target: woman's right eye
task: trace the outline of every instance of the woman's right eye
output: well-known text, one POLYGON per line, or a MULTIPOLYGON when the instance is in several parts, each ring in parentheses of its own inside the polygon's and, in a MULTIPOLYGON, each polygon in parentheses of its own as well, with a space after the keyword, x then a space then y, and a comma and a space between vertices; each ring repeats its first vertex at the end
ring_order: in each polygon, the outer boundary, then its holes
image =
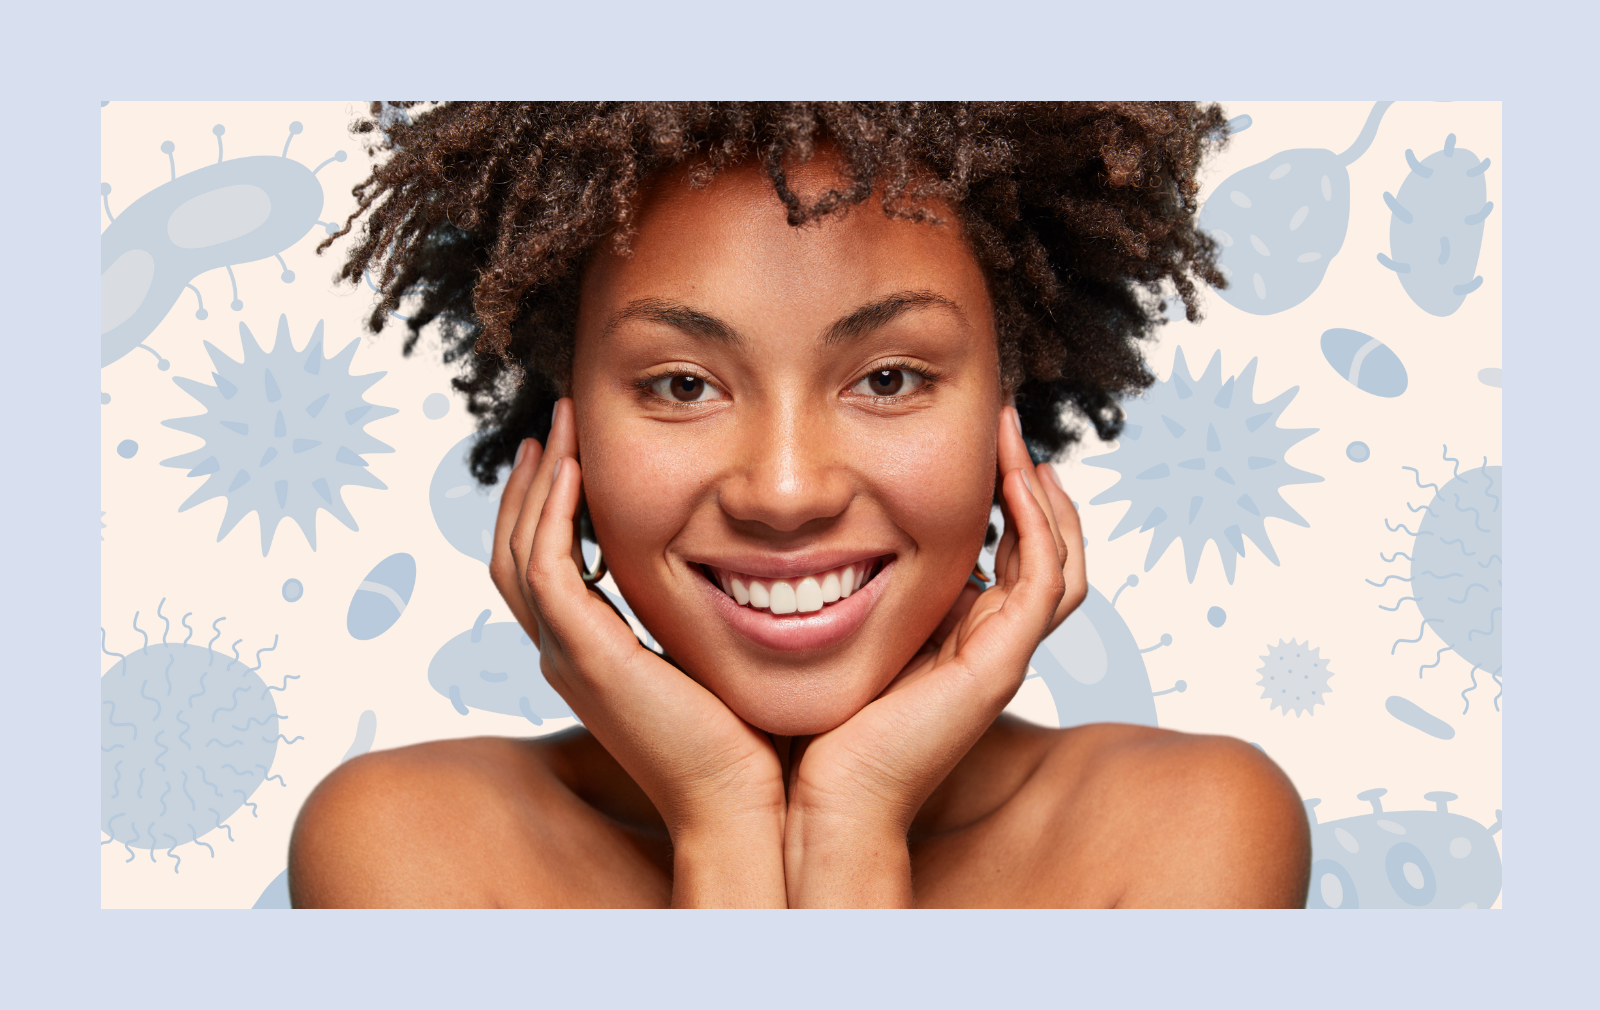
POLYGON ((679 373, 660 377, 650 384, 651 391, 662 398, 673 402, 684 403, 704 402, 723 398, 721 392, 697 375, 679 373))

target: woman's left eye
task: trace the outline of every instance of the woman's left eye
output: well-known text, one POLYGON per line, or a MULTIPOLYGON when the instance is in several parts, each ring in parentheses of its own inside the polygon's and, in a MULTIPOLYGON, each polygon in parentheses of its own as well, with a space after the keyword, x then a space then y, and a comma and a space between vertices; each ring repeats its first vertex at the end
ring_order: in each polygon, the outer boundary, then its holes
POLYGON ((924 376, 910 369, 898 368, 887 368, 871 372, 858 381, 851 391, 856 394, 879 397, 892 397, 905 395, 922 386, 927 381, 924 376))
POLYGON ((721 399, 720 391, 698 376, 689 373, 663 376, 653 381, 650 386, 651 391, 664 399, 679 403, 690 403, 721 399))

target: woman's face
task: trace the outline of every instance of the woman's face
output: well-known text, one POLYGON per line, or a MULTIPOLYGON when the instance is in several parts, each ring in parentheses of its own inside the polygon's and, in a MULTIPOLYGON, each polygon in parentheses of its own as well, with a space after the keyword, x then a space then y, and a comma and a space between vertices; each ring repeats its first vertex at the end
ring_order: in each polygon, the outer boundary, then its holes
MULTIPOLYGON (((793 228, 765 173, 749 165, 721 173, 705 189, 693 190, 681 173, 659 179, 640 199, 631 256, 600 252, 587 269, 581 292, 572 386, 587 503, 611 573, 641 620, 681 666, 750 724, 779 735, 815 734, 839 725, 877 696, 937 626, 962 588, 982 545, 992 500, 1000 392, 993 315, 981 269, 948 208, 932 205, 946 225, 891 220, 875 199, 812 226, 793 228)), ((803 200, 839 182, 832 157, 824 154, 789 174, 803 200)))

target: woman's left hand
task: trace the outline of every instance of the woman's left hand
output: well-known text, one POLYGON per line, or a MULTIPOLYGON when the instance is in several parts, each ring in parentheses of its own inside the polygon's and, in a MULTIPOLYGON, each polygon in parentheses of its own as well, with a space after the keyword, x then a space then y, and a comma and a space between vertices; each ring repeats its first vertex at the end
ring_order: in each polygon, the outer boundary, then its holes
POLYGON ((785 840, 785 872, 790 906, 910 906, 912 897, 907 832, 917 811, 1016 694, 1037 644, 1085 599, 1087 585, 1077 513, 1047 463, 1031 464, 1013 407, 1003 408, 997 449, 1006 531, 997 549, 995 583, 979 595, 968 586, 941 627, 879 696, 840 727, 798 743, 791 760, 785 840))

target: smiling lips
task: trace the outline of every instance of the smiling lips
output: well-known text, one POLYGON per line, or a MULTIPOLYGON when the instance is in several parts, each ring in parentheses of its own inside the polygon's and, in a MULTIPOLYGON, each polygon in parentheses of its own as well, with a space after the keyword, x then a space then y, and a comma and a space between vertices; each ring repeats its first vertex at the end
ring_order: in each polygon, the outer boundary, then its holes
POLYGON ((706 566, 723 592, 741 606, 766 611, 773 615, 805 614, 820 611, 825 607, 847 598, 872 578, 883 559, 874 558, 803 576, 791 578, 759 578, 721 568, 706 566))

